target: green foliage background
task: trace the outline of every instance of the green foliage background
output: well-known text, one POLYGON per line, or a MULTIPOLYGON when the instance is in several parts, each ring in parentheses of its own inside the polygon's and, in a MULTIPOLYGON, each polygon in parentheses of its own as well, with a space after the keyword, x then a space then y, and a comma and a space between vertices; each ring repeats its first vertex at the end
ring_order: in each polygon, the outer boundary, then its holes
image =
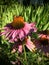
MULTIPOLYGON (((38 26, 39 30, 44 30, 48 29, 49 31, 49 5, 48 4, 40 6, 34 5, 36 6, 30 6, 32 5, 27 6, 23 6, 23 5, 17 3, 17 2, 15 3, 14 3, 10 5, 0 5, 0 21, 1 19, 0 24, 3 24, 2 25, 2 27, 7 23, 11 22, 13 19, 13 17, 14 15, 19 16, 20 15, 24 17, 25 21, 30 22, 36 22, 37 24, 37 28, 38 26)), ((0 26, 1 26, 1 25, 0 25, 0 26)))
MULTIPOLYGON (((49 30, 49 4, 42 5, 40 6, 36 5, 32 6, 33 5, 25 6, 22 4, 15 2, 11 1, 13 2, 10 4, 5 4, 7 5, 1 4, 0 7, 0 28, 4 27, 7 23, 9 23, 13 20, 13 16, 16 15, 16 16, 20 16, 20 15, 24 17, 25 21, 30 22, 28 23, 32 22, 36 22, 36 27, 37 25, 38 30, 47 30, 45 29, 49 30)), ((13 54, 12 55, 10 51, 11 47, 11 44, 10 44, 4 39, 0 37, 0 58, 4 58, 4 55, 6 59, 6 55, 7 56, 9 60, 7 61, 11 61, 12 60, 13 61, 19 58, 20 59, 22 64, 25 65, 27 65, 28 62, 28 65, 49 65, 49 58, 45 57, 44 55, 40 53, 40 50, 38 53, 38 51, 34 53, 27 51, 26 52, 26 57, 27 61, 25 60, 24 55, 24 53, 21 53, 23 54, 19 56, 21 57, 18 57, 18 53, 13 54), (24 61, 23 59, 24 58, 24 61), (41 60, 40 61, 40 59, 41 59, 41 60)), ((0 61, 1 61, 1 60, 0 59, 0 61)))

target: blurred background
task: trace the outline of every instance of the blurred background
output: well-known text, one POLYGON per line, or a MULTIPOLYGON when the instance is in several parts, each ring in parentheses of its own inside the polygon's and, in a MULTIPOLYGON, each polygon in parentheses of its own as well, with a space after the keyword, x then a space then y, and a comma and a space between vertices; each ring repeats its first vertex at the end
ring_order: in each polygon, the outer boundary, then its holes
MULTIPOLYGON (((36 22, 36 27, 37 27, 39 31, 44 30, 49 30, 49 0, 0 0, 0 28, 3 28, 6 24, 11 22, 13 19, 13 17, 14 15, 19 16, 23 16, 25 20, 25 21, 30 23, 31 22, 36 22)), ((11 60, 14 61, 19 59, 16 57, 18 57, 18 53, 12 54, 10 53, 11 45, 12 44, 9 44, 6 40, 2 39, 5 37, 0 37, 0 64, 3 65, 9 65, 10 64, 11 65, 11 61, 10 63, 11 60)), ((26 51, 28 61, 28 65, 49 65, 49 59, 48 58, 44 56, 39 52, 32 53, 28 51, 27 53, 26 51), (37 60, 38 57, 39 60, 37 60)), ((22 61, 22 58, 21 61, 22 65, 26 65, 26 61, 22 61)), ((23 57, 24 57, 24 55, 23 53, 20 57, 20 58, 23 57)))

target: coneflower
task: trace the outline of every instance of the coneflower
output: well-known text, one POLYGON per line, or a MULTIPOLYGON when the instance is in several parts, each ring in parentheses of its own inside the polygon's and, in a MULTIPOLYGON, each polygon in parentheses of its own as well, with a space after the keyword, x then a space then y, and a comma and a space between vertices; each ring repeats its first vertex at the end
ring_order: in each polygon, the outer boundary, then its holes
POLYGON ((31 51, 33 50, 35 46, 34 46, 32 41, 28 38, 29 33, 34 32, 38 31, 37 30, 36 26, 35 28, 35 23, 30 23, 30 24, 24 21, 23 17, 19 16, 14 16, 12 23, 8 23, 3 29, 4 31, 0 33, 0 36, 5 35, 6 39, 10 40, 8 41, 10 42, 14 42, 12 49, 13 47, 13 51, 11 52, 14 52, 18 49, 19 52, 23 52, 22 51, 23 44, 25 44, 27 48, 31 51))
POLYGON ((34 40, 33 41, 35 48, 39 49, 37 50, 41 50, 41 52, 42 52, 47 56, 49 56, 49 30, 44 30, 46 31, 40 31, 38 34, 38 39, 34 40))

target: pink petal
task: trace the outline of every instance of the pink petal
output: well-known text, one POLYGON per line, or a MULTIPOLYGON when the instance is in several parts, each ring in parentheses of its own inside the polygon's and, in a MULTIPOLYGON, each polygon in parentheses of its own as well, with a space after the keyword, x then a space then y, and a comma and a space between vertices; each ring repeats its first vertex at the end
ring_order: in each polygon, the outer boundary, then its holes
POLYGON ((47 35, 47 39, 49 40, 49 35, 47 35))
POLYGON ((14 38, 14 41, 17 42, 19 40, 16 38, 14 38))
POLYGON ((32 32, 37 32, 37 28, 35 27, 33 27, 34 31, 32 32))
POLYGON ((49 40, 49 35, 43 34, 38 34, 38 37, 41 38, 45 38, 49 40))
POLYGON ((17 52, 16 51, 16 49, 14 49, 10 52, 13 53, 17 52))
POLYGON ((14 65, 17 63, 14 61, 9 61, 14 65))
POLYGON ((12 37, 14 31, 12 30, 8 37, 8 38, 12 37))
POLYGON ((25 33, 23 34, 27 35, 29 32, 29 30, 23 29, 25 33))
POLYGON ((32 27, 35 27, 36 25, 36 23, 35 22, 28 24, 32 27))
POLYGON ((31 28, 31 26, 27 23, 26 22, 24 27, 23 30, 27 36, 27 34, 28 34, 31 28))
POLYGON ((24 33, 21 29, 19 35, 20 40, 23 40, 24 36, 24 33))
POLYGON ((10 39, 9 42, 13 43, 14 41, 14 39, 10 39))
POLYGON ((13 33, 12 38, 14 39, 17 35, 17 31, 15 30, 13 33))
POLYGON ((4 28, 0 28, 0 30, 7 30, 9 28, 5 27, 4 28))
POLYGON ((22 46, 20 42, 18 42, 14 44, 12 48, 12 53, 15 53, 18 48, 18 52, 21 53, 22 53, 22 46))
POLYGON ((1 32, 0 35, 1 36, 6 34, 6 32, 1 32))
POLYGON ((43 34, 38 34, 38 36, 39 38, 43 36, 43 34))
POLYGON ((35 21, 34 23, 30 23, 31 28, 32 26, 31 30, 34 32, 38 31, 37 30, 35 21))
POLYGON ((3 31, 5 32, 1 32, 0 35, 0 36, 5 35, 9 32, 7 31, 3 31))
POLYGON ((17 43, 13 44, 12 48, 12 52, 10 53, 15 53, 17 49, 17 43))
POLYGON ((4 36, 8 37, 8 36, 11 32, 12 31, 8 31, 8 33, 4 36))
POLYGON ((27 39, 26 46, 30 51, 35 51, 35 46, 33 42, 29 39, 27 39))
POLYGON ((18 48, 18 50, 21 54, 22 52, 22 45, 19 45, 18 48))

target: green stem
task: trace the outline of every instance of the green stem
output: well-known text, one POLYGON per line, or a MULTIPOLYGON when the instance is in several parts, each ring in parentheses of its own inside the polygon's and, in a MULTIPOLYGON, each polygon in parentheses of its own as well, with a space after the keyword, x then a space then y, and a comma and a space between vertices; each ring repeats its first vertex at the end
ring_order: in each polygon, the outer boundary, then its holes
POLYGON ((28 65, 26 54, 25 47, 25 45, 23 46, 24 50, 24 54, 26 62, 26 65, 28 65))

